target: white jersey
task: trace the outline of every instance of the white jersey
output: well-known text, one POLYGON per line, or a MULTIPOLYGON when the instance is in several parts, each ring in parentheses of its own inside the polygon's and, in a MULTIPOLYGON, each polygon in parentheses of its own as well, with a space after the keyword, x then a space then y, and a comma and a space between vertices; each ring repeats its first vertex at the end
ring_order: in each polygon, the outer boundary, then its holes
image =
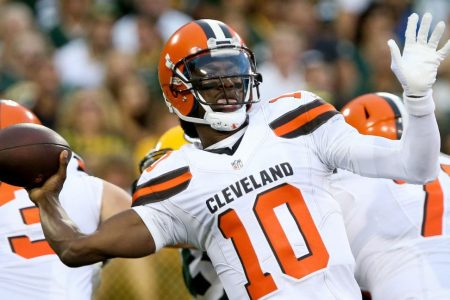
MULTIPOLYGON (((59 259, 45 240, 39 218, 39 210, 30 200, 27 193, 24 189, 0 183, 0 299, 32 300, 76 300, 91 299, 100 269, 99 264, 76 268, 66 267, 59 259)), ((79 160, 74 155, 69 164, 67 170, 67 179, 61 192, 60 197, 61 204, 70 217, 84 233, 91 233, 96 230, 100 221, 100 210, 103 185, 101 180, 90 176, 80 170, 79 160)))
POLYGON ((352 250, 356 260, 355 275, 362 288, 370 292, 373 299, 391 300, 412 299, 450 299, 450 160, 448 156, 440 155, 441 168, 438 179, 425 185, 416 185, 394 180, 365 178, 346 171, 339 170, 333 177, 333 194, 341 205, 352 250))
MULTIPOLYGON (((157 250, 167 245, 187 243, 207 252, 230 299, 361 299, 361 294, 353 275, 354 261, 348 242, 340 208, 329 192, 330 176, 336 167, 365 171, 373 175, 379 175, 377 166, 366 162, 380 159, 372 148, 379 138, 359 135, 333 107, 310 93, 301 91, 253 107, 248 125, 237 150, 232 155, 218 154, 198 149, 192 145, 185 145, 179 150, 168 153, 142 173, 133 197, 135 211, 140 215, 152 234, 157 250), (357 154, 355 148, 373 150, 357 154)), ((384 174, 398 174, 403 172, 388 168, 384 174)), ((385 144, 385 151, 395 151, 385 144)))

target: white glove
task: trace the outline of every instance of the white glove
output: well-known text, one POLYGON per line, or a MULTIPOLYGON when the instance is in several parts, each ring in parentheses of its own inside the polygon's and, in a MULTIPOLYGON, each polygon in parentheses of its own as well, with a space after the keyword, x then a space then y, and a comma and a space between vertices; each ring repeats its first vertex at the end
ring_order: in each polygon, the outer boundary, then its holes
POLYGON ((444 60, 450 51, 450 40, 438 51, 436 51, 439 41, 445 29, 445 23, 441 21, 436 26, 428 42, 427 40, 432 18, 431 13, 426 13, 423 17, 416 37, 416 30, 419 16, 414 13, 409 16, 405 36, 405 44, 402 56, 396 42, 392 39, 387 42, 391 52, 391 68, 404 89, 404 94, 408 97, 417 98, 421 98, 431 93, 431 89, 436 79, 437 70, 442 60, 444 60))

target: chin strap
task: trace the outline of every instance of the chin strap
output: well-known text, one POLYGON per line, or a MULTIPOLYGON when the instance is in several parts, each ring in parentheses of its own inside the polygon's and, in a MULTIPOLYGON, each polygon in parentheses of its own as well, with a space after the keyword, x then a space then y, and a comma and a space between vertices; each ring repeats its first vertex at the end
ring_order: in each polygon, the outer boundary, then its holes
POLYGON ((247 116, 246 109, 245 105, 236 111, 227 113, 210 111, 205 113, 204 120, 214 129, 220 131, 232 131, 238 129, 245 121, 247 116))

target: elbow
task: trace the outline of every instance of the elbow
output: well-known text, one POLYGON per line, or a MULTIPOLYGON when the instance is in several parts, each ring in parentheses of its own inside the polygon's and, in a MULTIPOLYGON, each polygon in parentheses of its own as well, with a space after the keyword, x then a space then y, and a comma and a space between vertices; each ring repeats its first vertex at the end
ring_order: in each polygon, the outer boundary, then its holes
POLYGON ((72 255, 73 254, 69 252, 71 251, 64 251, 59 257, 62 263, 67 266, 70 267, 79 267, 83 265, 81 264, 77 261, 76 256, 72 255))
POLYGON ((81 265, 72 260, 61 257, 60 258, 64 265, 68 266, 66 267, 74 268, 84 266, 82 265, 81 265))
POLYGON ((435 180, 438 176, 439 172, 439 165, 436 165, 431 168, 429 167, 423 166, 414 170, 410 173, 415 175, 411 177, 407 180, 409 183, 416 184, 424 185, 430 182, 435 180))
POLYGON ((62 263, 69 267, 79 267, 89 264, 84 262, 82 258, 86 256, 82 253, 83 249, 79 248, 77 248, 76 243, 72 243, 67 246, 59 255, 59 257, 62 263))

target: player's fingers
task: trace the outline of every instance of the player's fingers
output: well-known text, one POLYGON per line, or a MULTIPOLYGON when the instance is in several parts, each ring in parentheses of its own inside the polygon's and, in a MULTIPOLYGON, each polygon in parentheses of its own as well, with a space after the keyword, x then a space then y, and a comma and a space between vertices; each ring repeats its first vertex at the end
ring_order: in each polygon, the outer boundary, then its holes
POLYGON ((432 15, 429 13, 425 13, 423 17, 422 18, 420 26, 418 31, 417 38, 417 42, 423 44, 427 44, 428 35, 432 19, 432 15))
POLYGON ((446 44, 438 51, 437 52, 441 60, 444 60, 450 52, 450 40, 448 40, 446 44))
POLYGON ((445 29, 445 23, 442 21, 440 21, 436 26, 434 30, 433 31, 428 43, 431 48, 436 49, 440 39, 445 29))
POLYGON ((399 48, 396 43, 393 39, 390 39, 387 43, 389 47, 391 55, 391 68, 392 68, 396 65, 400 64, 401 58, 401 54, 399 48))
POLYGON ((59 160, 59 166, 58 173, 59 177, 63 178, 64 180, 66 177, 66 170, 69 160, 69 152, 68 150, 64 150, 60 153, 59 160))
POLYGON ((415 12, 408 17, 407 27, 405 33, 405 45, 412 44, 416 42, 416 32, 417 28, 418 16, 415 12))

